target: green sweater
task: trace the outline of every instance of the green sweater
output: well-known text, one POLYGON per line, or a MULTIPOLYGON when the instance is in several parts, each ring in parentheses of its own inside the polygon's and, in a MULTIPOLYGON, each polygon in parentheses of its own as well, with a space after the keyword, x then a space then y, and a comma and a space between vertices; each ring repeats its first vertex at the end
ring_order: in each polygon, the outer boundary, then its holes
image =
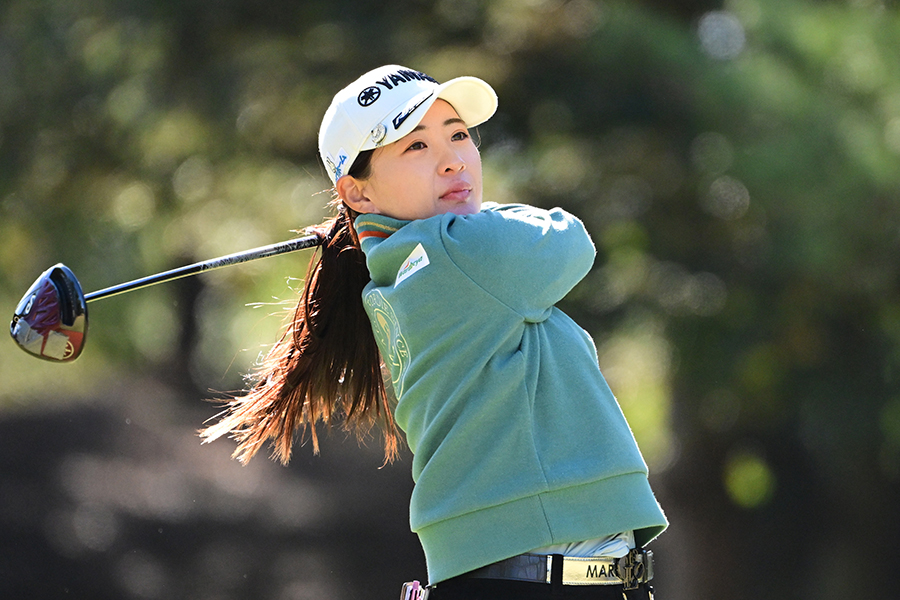
POLYGON ((596 349, 589 335, 555 306, 592 267, 596 249, 580 221, 561 209, 546 211, 527 206, 486 204, 479 214, 465 216, 449 214, 408 222, 377 215, 361 215, 355 222, 372 280, 363 291, 363 300, 398 400, 395 415, 413 454, 412 474, 415 484, 410 507, 410 522, 424 549, 432 584, 541 546, 585 540, 634 529, 637 544, 644 545, 663 531, 668 524, 648 484, 647 468, 623 414, 598 367, 596 349))

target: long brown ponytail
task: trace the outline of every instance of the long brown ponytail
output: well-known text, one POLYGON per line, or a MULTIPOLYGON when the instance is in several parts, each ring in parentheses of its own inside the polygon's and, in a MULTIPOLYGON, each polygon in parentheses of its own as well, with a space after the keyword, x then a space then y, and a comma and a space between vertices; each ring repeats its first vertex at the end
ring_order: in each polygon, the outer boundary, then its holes
POLYGON ((293 316, 279 340, 252 373, 253 384, 245 394, 228 400, 220 421, 200 432, 206 443, 227 434, 239 442, 234 457, 246 464, 270 438, 274 447, 273 456, 285 464, 289 461, 295 432, 298 428, 304 436, 308 429, 314 450, 318 452, 317 423, 331 424, 337 420, 361 437, 378 421, 382 425, 386 460, 392 460, 397 456, 399 438, 386 391, 379 352, 362 301, 361 292, 370 278, 353 224, 354 213, 341 203, 336 216, 313 229, 322 239, 320 250, 312 257, 303 291, 293 316))

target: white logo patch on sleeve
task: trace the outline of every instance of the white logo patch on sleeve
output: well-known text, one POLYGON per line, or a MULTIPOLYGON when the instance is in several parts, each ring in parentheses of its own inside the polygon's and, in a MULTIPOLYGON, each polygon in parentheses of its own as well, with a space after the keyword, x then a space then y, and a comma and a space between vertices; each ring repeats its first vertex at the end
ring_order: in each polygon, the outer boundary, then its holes
POLYGON ((421 269, 429 265, 429 259, 423 247, 420 242, 414 249, 401 266, 397 274, 394 286, 395 288, 403 281, 421 269))

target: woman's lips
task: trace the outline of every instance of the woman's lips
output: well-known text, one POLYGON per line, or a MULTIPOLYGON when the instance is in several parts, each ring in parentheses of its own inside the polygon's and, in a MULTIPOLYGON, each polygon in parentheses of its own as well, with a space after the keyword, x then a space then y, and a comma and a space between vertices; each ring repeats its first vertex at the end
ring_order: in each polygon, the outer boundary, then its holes
POLYGON ((472 191, 470 187, 458 187, 452 189, 440 196, 440 199, 444 201, 455 202, 465 202, 471 195, 472 191))

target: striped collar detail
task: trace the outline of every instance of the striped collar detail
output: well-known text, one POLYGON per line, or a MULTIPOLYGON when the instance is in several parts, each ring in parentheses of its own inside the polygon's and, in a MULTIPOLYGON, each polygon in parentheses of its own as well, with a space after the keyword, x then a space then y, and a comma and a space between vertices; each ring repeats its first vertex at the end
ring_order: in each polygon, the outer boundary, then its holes
POLYGON ((356 231, 364 251, 372 244, 389 237, 407 223, 407 221, 403 221, 380 215, 368 214, 363 214, 358 216, 355 222, 356 231))
POLYGON ((369 230, 365 231, 358 231, 358 235, 361 242, 366 239, 371 238, 380 238, 384 239, 390 236, 391 232, 386 231, 374 230, 369 230))

